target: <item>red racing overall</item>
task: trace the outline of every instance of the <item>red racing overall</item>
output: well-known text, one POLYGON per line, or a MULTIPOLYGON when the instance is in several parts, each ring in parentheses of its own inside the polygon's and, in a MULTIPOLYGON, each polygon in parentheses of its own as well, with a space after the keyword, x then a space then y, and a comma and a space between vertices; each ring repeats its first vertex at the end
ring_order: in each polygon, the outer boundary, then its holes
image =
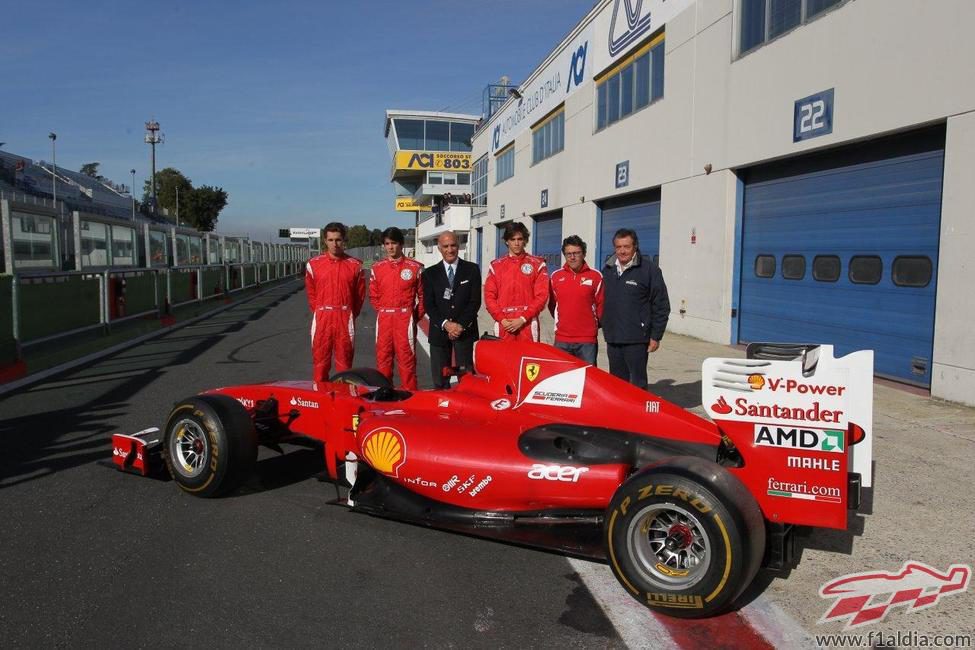
POLYGON ((495 321, 495 334, 503 339, 509 339, 539 341, 538 315, 546 305, 549 295, 549 284, 545 261, 541 258, 526 254, 515 256, 510 254, 491 262, 488 275, 484 285, 484 296, 487 310, 495 321), (526 324, 514 334, 509 333, 502 328, 500 322, 504 319, 510 319, 524 317, 526 324))
POLYGON ((376 357, 377 369, 392 380, 394 355, 398 363, 401 388, 413 391, 417 390, 416 361, 415 345, 417 324, 424 314, 422 286, 419 277, 424 265, 412 259, 401 256, 397 259, 386 259, 372 265, 369 292, 370 301, 377 314, 376 327, 376 357))
POLYGON ((351 368, 354 354, 354 320, 358 315, 365 300, 365 281, 361 261, 353 257, 334 258, 325 253, 312 259, 306 265, 305 285, 309 306, 313 313, 311 329, 313 368, 313 382, 327 381, 334 353, 336 373, 351 368))

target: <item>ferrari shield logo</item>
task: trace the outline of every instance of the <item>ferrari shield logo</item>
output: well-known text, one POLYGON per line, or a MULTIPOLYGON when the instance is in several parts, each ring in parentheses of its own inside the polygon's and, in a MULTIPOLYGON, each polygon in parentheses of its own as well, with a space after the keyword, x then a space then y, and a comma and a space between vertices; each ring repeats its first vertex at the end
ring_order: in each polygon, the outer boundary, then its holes
POLYGON ((536 363, 530 363, 526 365, 525 373, 528 380, 533 382, 537 378, 540 371, 540 366, 536 363))

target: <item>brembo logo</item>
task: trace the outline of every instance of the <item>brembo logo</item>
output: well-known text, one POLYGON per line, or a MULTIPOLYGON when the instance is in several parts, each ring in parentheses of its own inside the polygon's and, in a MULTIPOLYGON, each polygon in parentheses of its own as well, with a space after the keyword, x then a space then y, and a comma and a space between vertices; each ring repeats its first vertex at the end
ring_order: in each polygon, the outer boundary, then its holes
POLYGON ((615 57, 637 40, 651 28, 651 13, 649 9, 643 10, 644 0, 615 0, 609 33, 609 53, 611 57, 615 57), (622 4, 623 10, 622 15, 620 9, 622 4))

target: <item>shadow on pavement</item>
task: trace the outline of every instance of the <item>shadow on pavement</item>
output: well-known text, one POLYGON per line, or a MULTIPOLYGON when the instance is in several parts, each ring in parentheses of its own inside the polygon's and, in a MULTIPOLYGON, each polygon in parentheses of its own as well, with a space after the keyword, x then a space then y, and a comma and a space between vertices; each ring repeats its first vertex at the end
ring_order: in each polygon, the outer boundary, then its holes
POLYGON ((651 383, 648 388, 651 392, 672 403, 687 409, 691 409, 701 405, 701 392, 702 382, 699 380, 694 382, 682 384, 675 384, 673 379, 664 379, 655 383, 651 383))
POLYGON ((263 303, 252 305, 244 302, 233 308, 251 312, 239 318, 222 320, 222 328, 193 335, 169 337, 165 334, 146 342, 141 346, 167 346, 165 353, 133 355, 137 360, 122 377, 111 377, 119 374, 117 370, 99 369, 97 365, 121 360, 128 361, 125 350, 97 362, 93 373, 91 366, 53 376, 44 383, 1 397, 0 404, 13 398, 47 391, 45 383, 57 383, 59 389, 73 387, 71 379, 77 379, 77 387, 96 383, 103 374, 105 381, 115 382, 111 387, 67 408, 0 420, 0 490, 105 458, 110 444, 110 434, 117 431, 115 423, 124 418, 133 396, 157 380, 167 368, 190 363, 228 334, 270 313, 270 308, 284 301, 301 288, 295 286, 274 297, 270 304, 263 303))

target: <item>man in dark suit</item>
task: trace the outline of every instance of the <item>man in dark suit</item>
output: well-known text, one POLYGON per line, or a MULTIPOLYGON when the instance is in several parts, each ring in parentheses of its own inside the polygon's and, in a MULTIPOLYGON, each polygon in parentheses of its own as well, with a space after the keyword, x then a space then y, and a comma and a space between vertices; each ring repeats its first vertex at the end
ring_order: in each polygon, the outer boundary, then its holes
POLYGON ((425 310, 430 320, 429 333, 432 378, 435 389, 449 387, 449 380, 443 376, 443 370, 451 365, 451 354, 456 354, 456 365, 473 369, 473 346, 477 339, 477 316, 481 303, 481 277, 478 265, 459 258, 459 249, 456 235, 449 230, 438 236, 438 248, 443 258, 442 262, 426 268, 421 274, 425 310))

